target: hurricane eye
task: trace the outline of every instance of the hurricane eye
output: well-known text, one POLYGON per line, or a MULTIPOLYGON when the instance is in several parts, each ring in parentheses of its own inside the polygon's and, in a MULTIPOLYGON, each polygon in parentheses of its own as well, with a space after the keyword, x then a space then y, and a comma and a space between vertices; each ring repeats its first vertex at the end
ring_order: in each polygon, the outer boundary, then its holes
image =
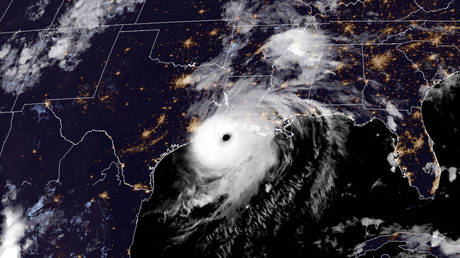
POLYGON ((225 142, 230 140, 231 139, 231 135, 228 133, 227 133, 222 136, 222 140, 225 142))

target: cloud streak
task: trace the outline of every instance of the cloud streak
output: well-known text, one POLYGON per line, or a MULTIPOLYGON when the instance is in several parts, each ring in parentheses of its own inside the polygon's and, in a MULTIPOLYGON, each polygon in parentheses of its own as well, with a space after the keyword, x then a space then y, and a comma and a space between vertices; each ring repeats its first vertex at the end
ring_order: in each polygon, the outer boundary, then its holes
POLYGON ((22 209, 15 209, 10 207, 6 207, 2 212, 5 221, 2 227, 3 233, 1 237, 0 256, 2 258, 21 257, 20 253, 21 251, 21 247, 20 242, 24 235, 26 227, 24 220, 22 218, 22 209))
POLYGON ((21 257, 21 250, 22 248, 20 242, 24 236, 26 228, 26 224, 23 215, 23 211, 21 207, 14 207, 11 204, 12 201, 16 200, 17 194, 16 186, 8 182, 7 181, 6 187, 8 190, 2 197, 1 203, 4 208, 1 213, 4 218, 4 222, 2 226, 2 233, 0 237, 0 258, 4 258, 21 257))
MULTIPOLYGON (((61 69, 69 72, 74 70, 81 61, 80 55, 88 50, 91 46, 91 39, 97 34, 102 33, 106 29, 105 25, 115 17, 135 10, 136 5, 143 3, 145 0, 114 1, 92 0, 79 0, 69 7, 57 18, 55 28, 52 32, 43 31, 35 33, 17 33, 12 35, 0 48, 0 77, 2 88, 6 93, 16 95, 20 93, 22 83, 24 83, 23 89, 32 87, 39 82, 41 71, 46 68, 55 65, 61 69)), ((44 0, 41 2, 37 3, 38 13, 31 16, 31 19, 42 12, 40 10, 48 3, 44 0)))

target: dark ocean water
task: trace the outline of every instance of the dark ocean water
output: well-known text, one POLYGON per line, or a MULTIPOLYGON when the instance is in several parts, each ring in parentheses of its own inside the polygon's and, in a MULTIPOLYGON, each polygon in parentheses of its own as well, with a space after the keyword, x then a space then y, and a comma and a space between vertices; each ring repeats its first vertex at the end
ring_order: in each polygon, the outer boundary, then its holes
MULTIPOLYGON (((180 20, 218 19, 222 17, 222 1, 147 1, 146 6, 137 5, 134 11, 106 22, 112 26, 91 39, 91 47, 81 55, 82 63, 72 72, 64 72, 55 65, 43 69, 40 82, 23 92, 13 108, 14 96, 0 91, 0 111, 23 110, 15 114, 4 154, 0 158, 0 180, 6 187, 0 189, 2 197, 13 184, 17 188, 18 198, 7 205, 23 210, 23 215, 36 228, 29 230, 20 244, 25 244, 25 238, 37 243, 24 256, 37 257, 50 255, 66 257, 85 254, 89 257, 126 257, 133 237, 140 201, 150 195, 149 191, 136 191, 123 184, 123 180, 149 188, 149 166, 174 143, 188 142, 187 123, 182 116, 199 97, 184 88, 174 89, 174 81, 184 74, 184 69, 152 62, 152 58, 185 64, 192 62, 205 63, 228 47, 221 40, 232 33, 226 21, 213 21, 202 23, 181 23, 118 25, 133 22, 138 18, 140 23, 161 22, 180 20), (85 132, 94 128, 108 130, 126 167, 123 175, 115 163, 111 141, 104 133, 92 134, 65 156, 70 146, 61 136, 61 132, 71 141, 78 141, 85 132), (94 93, 95 101, 67 101, 53 102, 51 107, 62 120, 63 132, 59 130, 60 123, 53 114, 42 105, 22 106, 26 103, 42 102, 47 98, 90 96, 94 93), (140 137, 144 130, 155 127, 161 114, 165 114, 167 122, 156 129, 157 136, 165 135, 154 146, 140 137), (180 51, 183 41, 198 35, 203 36, 215 30, 222 36, 211 38, 206 36, 194 51, 180 51), (52 181, 58 177, 58 163, 63 172, 60 185, 52 181), (112 54, 108 54, 117 37, 112 54), (204 15, 196 11, 206 9, 204 15)), ((454 240, 460 238, 460 211, 456 208, 460 200, 460 178, 450 182, 447 170, 443 172, 439 188, 433 200, 420 200, 417 191, 411 187, 398 169, 392 172, 387 157, 394 149, 396 138, 380 120, 374 120, 361 127, 353 126, 350 120, 345 122, 347 133, 347 155, 337 168, 337 176, 332 196, 322 217, 313 223, 310 217, 303 217, 300 210, 289 211, 286 216, 293 216, 278 234, 259 239, 259 250, 266 246, 272 256, 344 257, 352 253, 355 246, 379 235, 401 231, 410 231, 417 227, 430 234, 435 230, 454 240), (383 221, 378 225, 363 226, 365 218, 383 221)), ((440 165, 446 168, 460 168, 460 87, 458 77, 454 83, 437 85, 423 104, 423 117, 440 165)), ((45 15, 33 23, 25 17, 25 2, 15 0, 0 23, 0 32, 41 29, 51 25, 54 15, 45 15)), ((246 56, 242 55, 231 61, 236 73, 265 73, 272 68, 257 58, 243 66, 246 56)), ((397 243, 390 243, 377 250, 368 252, 366 257, 379 257, 384 254, 394 257, 413 254, 398 248, 397 243)), ((0 44, 23 37, 28 42, 42 36, 36 31, 0 35, 0 44)), ((49 5, 44 12, 52 14, 62 5, 57 17, 72 6, 73 2, 58 0, 49 5)), ((0 144, 10 130, 11 114, 0 114, 0 144)), ((274 33, 278 33, 279 28, 261 28, 250 40, 261 43, 274 33)), ((240 241, 233 256, 239 257, 246 243, 240 241)), ((0 2, 0 16, 10 2, 5 0, 0 2)), ((211 257, 217 253, 216 245, 206 251, 211 257)), ((253 52, 259 47, 254 44, 241 51, 253 52)), ((399 8, 392 13, 402 12, 401 17, 406 15, 406 8, 399 8)), ((51 30, 49 36, 61 37, 56 31, 51 30)), ((255 201, 263 204, 265 195, 255 201)), ((318 95, 331 94, 319 90, 318 95)), ((0 224, 4 224, 4 217, 0 215, 0 224)), ((6 208, 0 202, 0 210, 6 208)))
MULTIPOLYGON (((238 217, 242 224, 254 225, 247 221, 258 215, 260 221, 254 227, 267 228, 267 233, 264 229, 255 237, 230 223, 221 225, 212 223, 198 231, 190 241, 175 246, 174 241, 167 243, 159 240, 168 235, 169 229, 164 227, 160 228, 146 217, 141 217, 132 252, 137 256, 147 250, 151 239, 158 239, 152 249, 159 250, 166 247, 173 251, 161 255, 176 255, 186 251, 193 256, 195 246, 201 246, 210 241, 205 236, 213 231, 213 227, 229 227, 225 230, 214 232, 213 239, 222 239, 220 243, 215 243, 205 248, 205 255, 212 257, 220 253, 219 246, 223 245, 231 232, 240 230, 245 237, 232 239, 230 257, 237 257, 248 254, 244 246, 256 246, 251 251, 253 255, 303 257, 344 257, 353 253, 357 245, 380 235, 400 232, 423 233, 430 234, 437 231, 454 240, 460 237, 460 226, 456 221, 460 215, 460 211, 452 209, 460 199, 460 180, 449 182, 448 171, 443 172, 440 187, 434 199, 420 200, 417 190, 410 186, 399 169, 393 170, 387 158, 394 148, 397 139, 380 120, 374 120, 363 126, 353 126, 350 120, 343 123, 343 130, 348 130, 346 145, 347 155, 337 160, 335 188, 323 216, 316 221, 306 214, 302 203, 308 198, 304 188, 286 187, 300 196, 290 207, 276 200, 268 213, 273 214, 273 219, 260 219, 266 217, 266 211, 244 211, 238 217), (284 213, 280 210, 288 207, 290 212, 284 213), (271 231, 275 224, 281 229, 271 231), (277 224, 280 220, 285 222, 277 224)), ((442 166, 458 166, 458 145, 452 143, 458 142, 459 136, 454 132, 459 125, 458 114, 459 87, 451 87, 446 90, 445 84, 439 84, 426 100, 423 107, 423 113, 428 131, 435 143, 435 150, 442 166), (439 90, 445 93, 439 96, 439 90)), ((175 179, 166 174, 175 174, 173 158, 158 168, 158 183, 157 196, 144 205, 142 214, 146 214, 160 205, 172 205, 169 201, 165 203, 161 200, 172 193, 167 185, 171 185, 181 177, 178 173, 175 179)), ((379 244, 371 246, 377 250, 369 250, 364 257, 380 257, 385 254, 392 257, 416 255, 416 257, 431 257, 431 254, 417 253, 409 247, 405 251, 399 247, 404 241, 389 243, 384 239, 379 244)), ((260 207, 272 197, 263 193, 251 201, 251 206, 260 207)), ((321 130, 315 129, 309 118, 302 118, 304 127, 321 135, 321 130)), ((302 163, 296 162, 286 172, 295 174, 304 170, 302 163)), ((311 146, 306 141, 298 155, 307 155, 311 146)), ((281 189, 291 181, 283 179, 274 189, 281 189)), ((439 257, 444 254, 438 251, 439 257)), ((431 252, 436 254, 436 248, 431 252)))

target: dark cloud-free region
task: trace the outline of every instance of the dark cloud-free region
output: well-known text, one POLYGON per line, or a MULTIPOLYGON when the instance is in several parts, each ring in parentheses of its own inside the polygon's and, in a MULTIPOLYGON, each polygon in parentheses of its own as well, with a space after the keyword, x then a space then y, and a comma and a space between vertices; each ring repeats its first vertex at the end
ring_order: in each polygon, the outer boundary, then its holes
POLYGON ((386 1, 287 1, 231 0, 227 1, 83 0, 40 0, 34 1, 5 0, 0 3, 0 246, 0 257, 177 257, 186 255, 192 257, 460 257, 460 229, 455 222, 460 214, 454 209, 460 198, 458 172, 459 138, 458 15, 457 1, 390 0, 386 1))

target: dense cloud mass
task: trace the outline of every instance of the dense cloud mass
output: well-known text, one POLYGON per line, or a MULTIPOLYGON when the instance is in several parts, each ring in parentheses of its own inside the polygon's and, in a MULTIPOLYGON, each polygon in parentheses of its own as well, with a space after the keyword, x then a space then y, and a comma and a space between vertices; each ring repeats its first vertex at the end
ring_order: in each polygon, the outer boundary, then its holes
MULTIPOLYGON (((80 57, 91 45, 91 38, 106 30, 105 24, 118 15, 133 11, 137 4, 142 4, 144 0, 117 1, 89 0, 79 0, 66 9, 62 7, 57 11, 64 12, 44 30, 24 36, 13 34, 0 48, 0 75, 2 88, 4 92, 16 95, 28 87, 32 87, 39 82, 42 69, 55 65, 65 71, 73 71, 80 61, 80 57)), ((29 6, 28 12, 31 20, 39 19, 50 2, 46 0, 42 0, 29 6)))
MULTIPOLYGON (((38 0, 27 4, 24 18, 33 25, 25 31, 1 31, 0 52, 0 97, 7 99, 0 109, 2 143, 0 171, 15 182, 6 181, 1 204, 0 257, 52 254, 100 256, 105 257, 126 254, 131 256, 188 257, 325 257, 375 255, 388 243, 404 243, 403 251, 455 257, 460 255, 458 230, 452 222, 460 215, 453 211, 435 222, 417 215, 436 216, 441 207, 451 206, 460 195, 440 184, 441 178, 456 189, 459 164, 436 158, 433 141, 443 155, 451 150, 446 142, 431 139, 422 117, 421 101, 455 102, 457 79, 447 80, 443 89, 432 87, 456 72, 455 26, 431 24, 440 11, 447 10, 453 2, 436 3, 438 10, 429 10, 415 1, 401 1, 395 9, 391 1, 227 0, 216 1, 96 0, 56 1, 38 0), (21 169, 33 172, 18 173, 21 169)), ((449 118, 452 123, 445 125, 453 132, 448 141, 453 141, 458 130, 457 120, 449 118)), ((433 105, 438 115, 444 108, 433 105)))
MULTIPOLYGON (((194 67, 193 72, 187 76, 187 83, 203 95, 189 110, 189 115, 200 118, 201 125, 197 127, 191 143, 180 148, 166 156, 157 166, 153 174, 154 193, 142 206, 131 251, 134 257, 149 251, 171 258, 183 252, 212 257, 259 257, 280 255, 281 244, 276 241, 286 236, 295 243, 289 254, 300 255, 309 250, 304 246, 311 245, 308 232, 321 217, 334 192, 336 178, 340 175, 342 162, 348 159, 347 142, 350 127, 364 121, 368 122, 375 114, 365 109, 364 90, 354 86, 347 89, 334 79, 346 62, 357 64, 356 57, 338 57, 340 51, 334 50, 332 42, 351 43, 351 39, 324 29, 317 21, 316 15, 305 15, 306 11, 314 8, 323 14, 332 12, 342 5, 355 5, 359 2, 347 4, 334 1, 309 3, 281 1, 267 4, 262 1, 229 1, 223 8, 223 17, 230 20, 233 32, 222 40, 226 50, 201 65, 194 67), (360 111, 345 108, 338 110, 311 96, 313 90, 323 90, 344 103, 353 97, 360 111)), ((398 121, 404 119, 407 113, 400 109, 401 102, 378 94, 366 96, 368 102, 376 102, 383 106, 379 117, 391 132, 398 132, 398 121)), ((356 79, 378 89, 382 83, 365 79, 364 46, 360 49, 344 48, 353 55, 358 52, 360 73, 356 79)), ((382 224, 383 220, 363 218, 361 224, 366 227, 382 224)), ((363 40, 379 40, 380 35, 365 34, 363 40)), ((396 168, 395 154, 389 154, 393 172, 396 168)), ((438 164, 430 163, 436 169, 438 164)))
POLYGON ((9 202, 16 200, 16 187, 13 185, 9 185, 9 191, 2 196, 1 202, 2 206, 7 206, 1 211, 3 217, 2 234, 0 240, 0 258, 15 257, 20 257, 20 253, 22 248, 20 242, 25 233, 26 228, 26 224, 23 218, 23 212, 21 207, 13 207, 9 206, 9 202))
MULTIPOLYGON (((220 141, 221 134, 216 135, 214 151, 220 153, 200 160, 200 153, 196 153, 195 141, 181 148, 164 158, 155 169, 154 178, 154 193, 149 201, 144 204, 140 213, 135 237, 131 251, 135 257, 149 250, 166 257, 173 257, 179 253, 188 251, 195 255, 204 254, 209 257, 246 255, 252 257, 275 252, 275 250, 260 250, 268 247, 256 244, 266 237, 275 240, 283 237, 283 230, 288 230, 292 234, 292 229, 285 228, 285 223, 293 223, 297 220, 301 220, 302 231, 290 236, 308 241, 308 221, 313 222, 320 217, 332 192, 338 164, 346 155, 345 145, 347 130, 352 124, 347 118, 334 117, 311 119, 304 118, 294 119, 285 127, 284 132, 264 139, 264 136, 240 135, 245 129, 237 129, 233 131, 231 125, 226 128, 231 137, 228 143, 220 141), (250 151, 224 145, 241 140, 249 141, 253 146, 246 146, 250 151), (262 139, 267 142, 257 144, 262 139)), ((239 127, 244 128, 245 124, 239 121, 239 127)), ((207 120, 203 126, 205 131, 207 124, 207 120)), ((198 131, 199 137, 203 132, 198 131)), ((205 136, 214 136, 210 133, 205 136)))
MULTIPOLYGON (((197 91, 206 91, 201 100, 190 108, 190 115, 197 116, 203 122, 197 128, 190 144, 182 147, 164 158, 157 166, 153 174, 154 193, 141 209, 131 253, 136 256, 149 250, 162 256, 173 257, 179 253, 190 251, 192 255, 219 256, 258 256, 275 252, 264 245, 256 245, 265 238, 273 235, 273 240, 281 236, 280 231, 284 223, 298 219, 304 221, 314 221, 320 217, 332 192, 337 163, 346 156, 345 144, 347 136, 347 128, 353 123, 345 117, 332 117, 332 112, 306 95, 298 95, 303 91, 308 92, 309 86, 323 75, 334 62, 328 60, 331 56, 324 47, 328 40, 323 31, 311 26, 305 27, 300 24, 315 19, 296 12, 293 5, 285 2, 278 2, 273 7, 286 13, 272 12, 256 1, 243 3, 231 1, 224 8, 226 18, 239 16, 232 37, 223 40, 223 44, 230 44, 230 48, 209 61, 197 67, 188 78, 197 91), (263 43, 256 52, 262 55, 240 62, 238 53, 246 48, 249 42, 257 33, 257 26, 251 19, 256 16, 261 16, 260 23, 292 23, 297 25, 284 27, 264 35, 263 43), (242 71, 253 70, 255 74, 265 74, 254 62, 259 57, 277 72, 265 78, 255 76, 230 78, 226 68, 216 69, 213 64, 222 64, 242 71), (296 117, 300 114, 315 114, 317 118, 296 117), (146 235, 152 235, 154 239, 146 239, 146 235)), ((304 232, 295 235, 303 240, 308 229, 303 227, 304 232)), ((235 75, 245 75, 244 72, 235 71, 235 75)))

